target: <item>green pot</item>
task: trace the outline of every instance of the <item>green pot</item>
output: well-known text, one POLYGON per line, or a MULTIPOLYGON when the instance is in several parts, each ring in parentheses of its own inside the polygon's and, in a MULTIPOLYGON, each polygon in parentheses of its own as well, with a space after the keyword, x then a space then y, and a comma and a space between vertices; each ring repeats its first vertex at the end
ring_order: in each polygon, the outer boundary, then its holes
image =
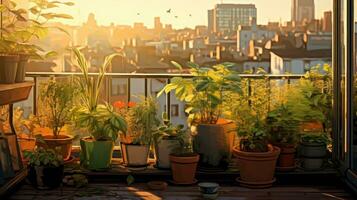
POLYGON ((80 142, 81 150, 81 165, 82 165, 88 169, 93 170, 105 170, 111 167, 112 153, 113 155, 114 146, 114 142, 110 140, 106 141, 97 141, 90 137, 84 137, 86 138, 81 138, 80 142))

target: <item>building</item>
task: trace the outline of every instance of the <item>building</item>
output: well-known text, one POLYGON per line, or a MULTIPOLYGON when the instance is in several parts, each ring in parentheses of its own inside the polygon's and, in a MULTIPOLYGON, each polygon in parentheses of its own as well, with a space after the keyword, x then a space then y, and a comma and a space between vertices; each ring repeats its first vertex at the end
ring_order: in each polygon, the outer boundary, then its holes
POLYGON ((325 64, 331 65, 331 59, 332 53, 331 49, 315 50, 309 51, 305 49, 293 49, 289 50, 283 49, 278 49, 270 51, 271 57, 270 61, 271 73, 274 74, 303 74, 312 67, 317 66, 322 66, 325 64))
POLYGON ((295 24, 300 24, 306 22, 310 22, 315 19, 315 7, 314 0, 292 0, 292 6, 291 17, 291 21, 297 23, 295 24))
POLYGON ((332 13, 331 11, 327 11, 323 13, 325 14, 324 15, 322 24, 322 28, 323 32, 332 32, 332 13))
POLYGON ((253 25, 254 26, 241 26, 241 24, 238 28, 237 33, 237 51, 243 54, 243 55, 247 55, 248 53, 249 42, 252 40, 267 40, 271 39, 275 36, 276 32, 271 30, 268 30, 266 27, 253 25))
POLYGON ((332 47, 332 36, 331 32, 326 32, 328 33, 306 33, 304 36, 304 43, 306 44, 306 48, 308 51, 313 50, 331 49, 332 47))
POLYGON ((254 4, 216 4, 214 9, 208 11, 208 24, 209 30, 213 30, 213 32, 217 33, 221 32, 226 33, 230 33, 236 31, 239 25, 245 26, 249 26, 255 24, 257 19, 257 10, 254 4))
POLYGON ((159 31, 158 32, 162 31, 163 27, 163 24, 161 22, 160 17, 155 17, 154 20, 154 27, 155 31, 159 31))
POLYGON ((214 31, 214 9, 210 9, 209 11, 208 9, 208 31, 209 33, 213 33, 214 31))

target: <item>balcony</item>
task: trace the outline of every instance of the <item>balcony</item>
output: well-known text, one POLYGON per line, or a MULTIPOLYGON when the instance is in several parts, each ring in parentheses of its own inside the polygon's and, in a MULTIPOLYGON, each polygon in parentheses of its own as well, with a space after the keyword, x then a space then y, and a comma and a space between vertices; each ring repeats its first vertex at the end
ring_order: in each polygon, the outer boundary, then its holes
MULTIPOLYGON (((257 8, 254 4, 219 4, 208 12, 208 27, 198 26, 193 29, 173 29, 171 25, 163 26, 158 16, 153 29, 145 27, 143 23, 135 23, 133 27, 117 25, 104 26, 98 25, 94 14, 89 14, 87 22, 82 27, 60 24, 56 30, 69 29, 72 42, 55 31, 48 39, 40 40, 49 27, 42 26, 53 19, 71 19, 68 14, 44 13, 40 11, 62 6, 74 6, 71 2, 43 2, 46 6, 34 1, 30 14, 13 3, 1 2, 1 36, 0 61, 0 198, 12 199, 238 199, 355 199, 357 190, 356 77, 356 57, 354 1, 334 1, 333 12, 325 12, 323 21, 314 20, 314 5, 305 5, 313 8, 302 16, 295 8, 292 13, 295 19, 285 25, 273 22, 260 26, 256 22, 257 8), (54 47, 52 36, 60 46, 60 58, 52 61, 53 51, 41 56, 45 62, 32 63, 32 70, 24 70, 30 55, 39 57, 38 41, 54 47), (56 72, 45 72, 42 67, 52 63, 56 72), (233 20, 231 11, 246 14, 233 20), (18 26, 10 25, 15 21, 20 20, 18 26), (81 48, 82 44, 96 44, 81 48), (96 42, 89 41, 94 34, 96 42), (34 32, 27 33, 25 27, 34 32)), ((175 13, 175 9, 168 9, 165 13, 168 17, 175 13)), ((297 0, 293 7, 299 7, 297 0)))

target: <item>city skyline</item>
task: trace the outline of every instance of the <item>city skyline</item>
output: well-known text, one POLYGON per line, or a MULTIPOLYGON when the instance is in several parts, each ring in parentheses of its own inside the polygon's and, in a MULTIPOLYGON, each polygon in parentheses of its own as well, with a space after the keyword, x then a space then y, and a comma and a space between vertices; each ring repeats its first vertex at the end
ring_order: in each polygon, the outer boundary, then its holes
MULTIPOLYGON (((207 25, 207 10, 213 8, 215 4, 220 3, 222 1, 212 0, 198 0, 194 1, 186 0, 177 1, 157 0, 150 0, 149 4, 143 5, 141 0, 91 0, 89 3, 88 0, 76 0, 74 8, 68 8, 60 10, 62 12, 70 13, 74 18, 70 24, 76 25, 80 25, 86 21, 89 13, 94 13, 98 24, 103 25, 108 25, 112 23, 122 25, 131 25, 135 22, 142 22, 147 26, 151 28, 154 26, 154 17, 160 17, 163 24, 172 24, 176 28, 193 27, 197 25, 207 25), (109 15, 108 13, 114 13, 109 15)), ((257 8, 257 20, 258 24, 265 24, 270 21, 279 22, 280 20, 283 22, 290 21, 291 15, 291 0, 273 0, 269 1, 263 0, 227 0, 222 3, 255 4, 257 8), (272 4, 280 5, 280 7, 273 7, 272 4)), ((318 19, 322 17, 324 11, 331 10, 332 6, 332 0, 315 0, 316 14, 316 18, 318 19)))

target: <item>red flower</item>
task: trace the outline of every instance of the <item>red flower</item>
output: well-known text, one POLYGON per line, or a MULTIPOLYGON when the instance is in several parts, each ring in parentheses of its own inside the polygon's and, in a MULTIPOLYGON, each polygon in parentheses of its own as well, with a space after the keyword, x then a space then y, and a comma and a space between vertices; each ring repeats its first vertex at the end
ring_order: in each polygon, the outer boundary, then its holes
POLYGON ((121 101, 117 101, 113 103, 113 105, 115 108, 119 108, 119 109, 127 107, 125 106, 127 105, 123 102, 121 101))
POLYGON ((136 103, 134 102, 129 102, 128 105, 129 108, 137 106, 136 105, 136 103))

